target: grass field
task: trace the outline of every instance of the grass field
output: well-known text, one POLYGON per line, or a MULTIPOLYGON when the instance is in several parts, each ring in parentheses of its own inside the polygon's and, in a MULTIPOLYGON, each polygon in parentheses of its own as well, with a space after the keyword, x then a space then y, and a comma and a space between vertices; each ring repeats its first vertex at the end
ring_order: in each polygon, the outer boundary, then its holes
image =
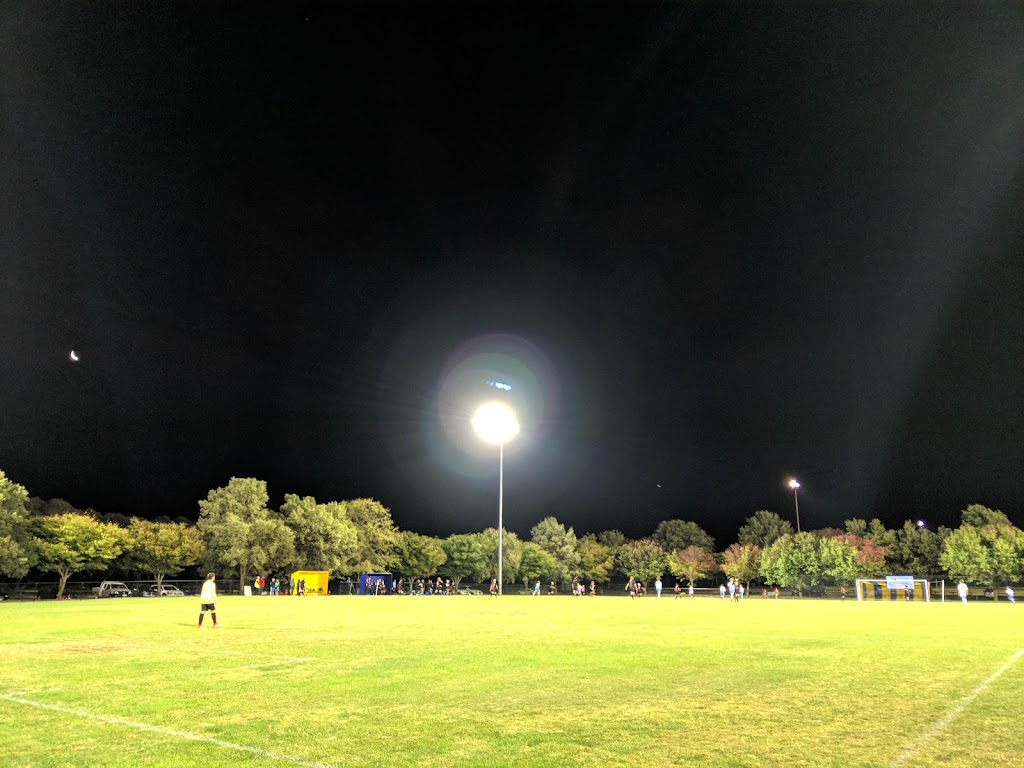
POLYGON ((1024 766, 1024 719, 1019 710, 1024 684, 1024 610, 1009 604, 872 603, 749 599, 737 605, 715 599, 484 597, 221 598, 219 629, 196 630, 197 598, 0 604, 0 706, 3 765, 12 766, 404 766, 1024 766))

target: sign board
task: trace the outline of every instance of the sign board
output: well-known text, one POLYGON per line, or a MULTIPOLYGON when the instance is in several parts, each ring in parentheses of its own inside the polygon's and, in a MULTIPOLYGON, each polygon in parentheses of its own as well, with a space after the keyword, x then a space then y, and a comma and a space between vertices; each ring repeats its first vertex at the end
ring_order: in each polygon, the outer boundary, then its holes
POLYGON ((914 589, 914 577, 911 575, 891 575, 885 577, 887 588, 891 590, 902 590, 908 588, 914 589))

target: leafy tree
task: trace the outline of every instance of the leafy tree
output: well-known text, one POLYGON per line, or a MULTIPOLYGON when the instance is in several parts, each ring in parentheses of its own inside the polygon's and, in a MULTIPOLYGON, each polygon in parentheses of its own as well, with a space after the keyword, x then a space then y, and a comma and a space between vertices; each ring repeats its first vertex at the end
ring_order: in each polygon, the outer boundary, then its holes
POLYGON ((762 552, 761 561, 761 574, 768 583, 776 584, 782 587, 793 587, 801 590, 819 584, 823 571, 820 557, 819 540, 807 531, 793 535, 787 535, 778 539, 762 552))
POLYGON ((845 530, 832 527, 826 527, 808 531, 813 535, 820 540, 821 539, 833 538, 844 534, 845 530))
POLYGON ((866 538, 868 535, 868 526, 866 520, 855 518, 850 520, 845 521, 845 527, 846 533, 855 536, 862 538, 866 538))
POLYGON ((281 517, 267 509, 268 496, 266 482, 252 478, 232 478, 227 486, 210 490, 206 499, 199 501, 200 512, 198 526, 208 556, 213 562, 238 570, 240 589, 255 575, 294 561, 294 535, 281 517))
POLYGON ((176 523, 159 523, 132 517, 127 532, 127 537, 129 558, 132 565, 152 575, 157 585, 161 585, 165 575, 173 575, 198 561, 203 549, 202 539, 197 528, 176 523))
POLYGON ((617 556, 620 549, 628 540, 622 532, 613 529, 602 532, 598 534, 597 539, 599 543, 609 548, 611 554, 613 559, 613 566, 609 578, 618 570, 617 561, 617 556))
POLYGON ((796 587, 798 580, 798 576, 793 556, 795 549, 794 535, 787 534, 773 541, 762 553, 760 571, 761 575, 767 583, 777 585, 784 588, 796 587))
POLYGON ((782 519, 776 513, 766 510, 757 510, 739 530, 738 539, 739 544, 752 544, 763 550, 779 538, 793 533, 793 526, 787 521, 782 519))
POLYGON ((349 520, 353 523, 357 532, 357 544, 352 569, 358 573, 384 571, 390 569, 396 560, 395 548, 398 542, 398 531, 394 524, 389 510, 376 500, 365 498, 342 502, 349 520))
POLYGON ((757 578, 760 572, 760 561, 761 551, 759 547, 753 544, 734 543, 728 547, 722 555, 721 569, 727 576, 749 584, 752 579, 757 578))
POLYGON ((595 535, 589 534, 578 540, 578 549, 580 557, 580 576, 585 580, 592 580, 599 583, 606 583, 609 579, 614 566, 614 554, 612 548, 600 543, 595 535))
POLYGON ((941 550, 941 541, 936 533, 926 528, 918 527, 912 520, 906 520, 902 528, 892 532, 892 543, 886 548, 887 558, 893 571, 926 578, 939 572, 939 558, 941 550))
POLYGON ((436 575, 440 566, 444 564, 447 556, 439 539, 418 534, 407 531, 401 531, 398 536, 397 553, 397 570, 400 575, 410 579, 432 577, 436 575))
POLYGON ((978 530, 986 526, 1013 526, 1008 517, 1002 512, 997 510, 993 510, 983 505, 977 504, 970 504, 962 513, 962 524, 972 526, 978 530))
POLYGON ((663 574, 667 567, 666 554, 663 548, 652 538, 645 538, 637 541, 629 541, 620 548, 617 558, 617 564, 624 574, 645 584, 651 580, 663 574))
POLYGON ((478 532, 471 534, 456 534, 450 536, 441 542, 442 547, 446 555, 446 561, 444 565, 445 574, 450 574, 457 588, 463 578, 472 577, 485 571, 484 558, 485 554, 483 538, 478 532))
POLYGON ((840 536, 820 540, 818 546, 820 565, 823 574, 833 579, 836 584, 846 584, 852 582, 859 576, 860 568, 857 562, 857 553, 854 547, 840 536))
POLYGON ((895 531, 888 530, 881 522, 878 518, 873 518, 868 525, 868 533, 867 537, 880 546, 888 550, 895 544, 895 531))
POLYGON ((1024 565, 1024 532, 1014 526, 990 524, 982 527, 979 531, 981 541, 987 552, 988 566, 983 580, 995 589, 995 595, 998 600, 998 588, 1019 579, 1024 565))
POLYGON ((960 580, 984 582, 989 570, 988 554, 977 529, 969 525, 962 525, 946 538, 940 558, 940 563, 953 580, 960 580))
MULTIPOLYGON (((522 557, 522 542, 516 534, 505 530, 502 537, 502 581, 506 583, 514 583, 518 580, 522 557)), ((480 580, 487 580, 498 577, 497 569, 498 553, 498 528, 489 528, 480 533, 483 555, 483 570, 479 575, 480 580)))
POLYGON ((30 514, 28 508, 28 493, 24 487, 8 479, 4 472, 0 469, 0 573, 15 578, 24 577, 36 560, 36 549, 30 528, 30 514))
POLYGON ((884 575, 888 570, 886 564, 886 550, 870 539, 849 533, 835 538, 854 548, 858 577, 870 578, 884 575))
POLYGON ((557 569, 557 564, 552 556, 540 546, 532 542, 523 542, 522 555, 519 574, 524 585, 528 585, 531 580, 542 579, 546 580, 552 578, 557 569))
POLYGON ((598 541, 605 546, 609 547, 614 553, 628 541, 625 535, 620 531, 612 529, 600 533, 597 537, 598 541))
POLYGON ((567 529, 553 517, 547 517, 542 520, 531 529, 531 540, 545 550, 554 558, 556 565, 555 579, 561 581, 578 574, 580 563, 580 555, 577 548, 577 539, 572 527, 567 529))
POLYGON ((797 573, 798 585, 801 589, 812 587, 820 583, 823 570, 820 554, 820 539, 807 532, 795 534, 794 541, 795 546, 793 557, 797 573))
POLYGON ((41 571, 57 573, 59 580, 57 599, 61 598, 67 582, 71 575, 79 572, 105 570, 110 562, 120 555, 127 543, 126 533, 115 525, 99 522, 89 515, 71 512, 37 518, 35 522, 38 554, 38 566, 41 571))
POLYGON ((355 525, 349 520, 344 502, 318 503, 313 496, 300 497, 294 494, 286 494, 284 503, 281 508, 285 522, 294 535, 295 565, 301 568, 326 571, 338 575, 352 573, 357 554, 358 535, 355 525))
POLYGON ((71 512, 80 512, 64 499, 56 498, 45 500, 38 497, 29 498, 26 506, 32 516, 45 516, 56 515, 71 512))
POLYGON ((653 536, 654 540, 667 552, 679 550, 691 546, 696 546, 710 551, 714 550, 714 539, 695 522, 674 519, 660 522, 653 536))
POLYGON ((677 579, 686 580, 691 586, 695 581, 705 578, 716 569, 717 563, 712 553, 704 548, 695 545, 691 545, 673 552, 667 556, 666 563, 669 570, 677 579))

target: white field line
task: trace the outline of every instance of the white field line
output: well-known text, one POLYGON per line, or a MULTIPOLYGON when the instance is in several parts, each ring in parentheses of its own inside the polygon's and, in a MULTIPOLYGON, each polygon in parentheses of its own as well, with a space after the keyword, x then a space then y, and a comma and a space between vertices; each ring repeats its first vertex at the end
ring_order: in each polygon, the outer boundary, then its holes
POLYGON ((230 742, 220 739, 174 730, 167 728, 115 717, 100 715, 85 711, 33 701, 9 694, 0 694, 0 700, 74 716, 113 725, 118 725, 152 733, 198 742, 254 755, 274 761, 300 766, 304 768, 336 768, 330 764, 307 761, 302 759, 249 746, 230 742))
POLYGON ((1017 651, 1004 665, 983 681, 973 690, 958 702, 919 739, 892 764, 892 768, 902 768, 926 743, 937 735, 954 720, 982 693, 1003 674, 1024 654, 1024 648, 1017 651))

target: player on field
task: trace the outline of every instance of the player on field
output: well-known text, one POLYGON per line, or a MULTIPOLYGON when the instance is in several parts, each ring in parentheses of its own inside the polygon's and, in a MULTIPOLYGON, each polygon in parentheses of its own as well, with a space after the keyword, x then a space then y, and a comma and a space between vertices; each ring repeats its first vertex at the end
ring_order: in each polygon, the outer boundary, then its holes
POLYGON ((217 595, 215 583, 215 573, 211 572, 207 574, 207 579, 204 583, 201 592, 201 609, 198 620, 198 629, 204 629, 203 621, 206 612, 210 610, 215 629, 221 626, 217 619, 216 610, 217 595))

